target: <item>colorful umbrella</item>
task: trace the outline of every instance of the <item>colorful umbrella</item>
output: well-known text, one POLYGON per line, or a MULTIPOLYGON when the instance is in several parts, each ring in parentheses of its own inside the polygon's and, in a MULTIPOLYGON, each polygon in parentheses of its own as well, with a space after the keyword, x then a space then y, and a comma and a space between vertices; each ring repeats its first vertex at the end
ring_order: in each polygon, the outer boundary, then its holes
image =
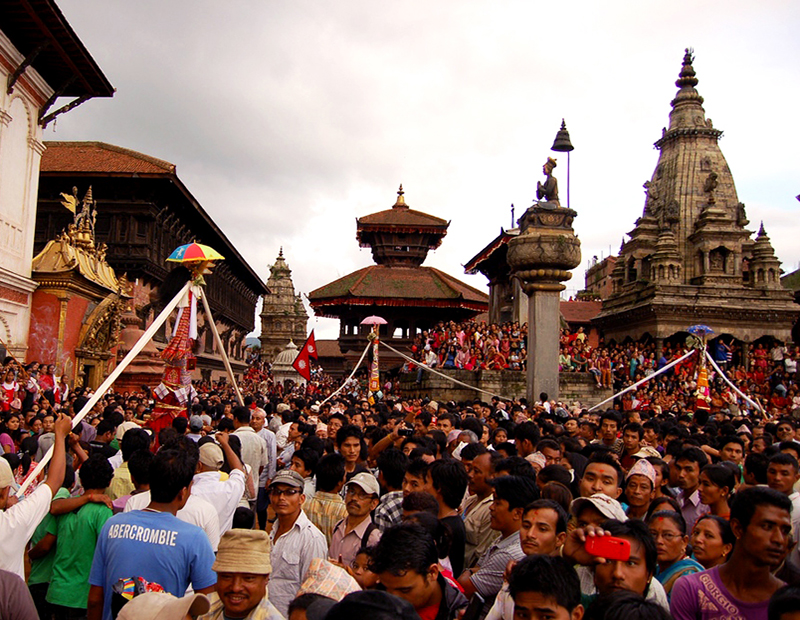
POLYGON ((702 338, 715 333, 713 329, 706 325, 698 324, 700 325, 693 325, 686 330, 691 334, 698 337, 702 338))
POLYGON ((183 245, 174 250, 166 260, 170 262, 186 262, 201 261, 224 260, 224 257, 211 247, 193 242, 188 244, 183 245))

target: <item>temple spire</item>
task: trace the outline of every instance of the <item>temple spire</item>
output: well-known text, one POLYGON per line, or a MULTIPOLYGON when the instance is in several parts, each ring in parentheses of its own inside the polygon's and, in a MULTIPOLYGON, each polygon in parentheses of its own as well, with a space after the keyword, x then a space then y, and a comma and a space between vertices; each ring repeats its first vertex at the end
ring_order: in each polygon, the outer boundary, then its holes
POLYGON ((401 183, 397 192, 398 197, 395 204, 394 203, 393 208, 408 208, 408 204, 407 206, 404 199, 404 194, 403 187, 402 183, 401 183))
POLYGON ((680 88, 687 86, 692 87, 696 86, 699 83, 692 65, 694 58, 694 52, 692 48, 686 48, 679 77, 675 84, 680 88))

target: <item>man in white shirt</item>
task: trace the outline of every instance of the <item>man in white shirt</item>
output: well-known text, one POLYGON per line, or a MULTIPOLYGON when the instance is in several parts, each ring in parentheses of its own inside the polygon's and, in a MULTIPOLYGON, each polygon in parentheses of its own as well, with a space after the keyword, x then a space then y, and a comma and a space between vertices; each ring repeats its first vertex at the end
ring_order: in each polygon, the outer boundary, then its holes
POLYGON ((275 432, 276 436, 277 448, 280 450, 286 449, 288 442, 288 437, 291 426, 294 419, 294 413, 287 404, 282 403, 278 405, 277 410, 281 420, 281 424, 278 430, 275 432))
POLYGON ((65 444, 66 437, 72 426, 71 418, 63 414, 59 414, 55 424, 55 439, 47 479, 23 500, 18 502, 14 494, 15 483, 13 473, 7 460, 0 457, 0 569, 14 573, 24 580, 25 578, 23 558, 26 546, 36 528, 49 511, 52 498, 63 482, 66 467, 65 444))
POLYGON ((266 514, 269 503, 269 497, 266 488, 270 480, 274 477, 276 472, 277 448, 275 433, 270 430, 266 427, 266 412, 262 409, 257 407, 252 411, 250 419, 250 425, 258 436, 265 440, 267 448, 267 463, 259 476, 258 485, 256 507, 256 512, 261 530, 265 527, 267 515, 266 514))
POLYGON ((202 445, 199 450, 200 456, 196 471, 191 488, 191 494, 205 499, 216 508, 219 519, 220 536, 231 528, 235 510, 244 494, 246 481, 243 464, 230 447, 228 435, 221 432, 214 435, 219 443, 209 442, 202 445), (219 472, 224 462, 223 453, 231 467, 228 480, 221 481, 219 472))
MULTIPOLYGON (((268 453, 266 441, 258 435, 250 425, 251 417, 251 411, 247 407, 238 406, 233 409, 235 434, 240 439, 242 460, 249 468, 254 479, 260 479, 261 472, 267 468, 268 453)), ((251 502, 251 509, 255 503, 255 497, 251 502)))
POLYGON ((270 601, 284 616, 288 618, 288 607, 300 587, 313 559, 327 557, 327 543, 324 535, 308 518, 302 510, 302 506, 305 499, 303 492, 304 480, 297 472, 287 469, 279 471, 271 481, 269 489, 271 502, 277 518, 270 535, 273 543, 271 557, 272 571, 270 577, 268 597, 270 601))

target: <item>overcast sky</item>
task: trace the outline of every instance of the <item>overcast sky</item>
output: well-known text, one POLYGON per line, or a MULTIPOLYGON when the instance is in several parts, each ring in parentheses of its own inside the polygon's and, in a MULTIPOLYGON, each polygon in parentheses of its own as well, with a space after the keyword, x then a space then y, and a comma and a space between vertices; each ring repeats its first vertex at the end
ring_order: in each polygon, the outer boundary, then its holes
MULTIPOLYGON (((298 291, 305 293, 372 262, 369 250, 360 250, 355 240, 355 218, 392 206, 401 181, 410 207, 453 221, 442 245, 426 262, 487 291, 484 276, 464 276, 463 265, 511 222, 510 205, 515 203, 517 218, 531 204, 542 165, 564 116, 575 148, 571 155, 571 206, 579 212, 574 227, 582 242, 583 265, 575 270, 567 294, 581 289, 587 260, 614 253, 644 207, 643 182, 651 177, 659 155, 652 145, 667 122, 684 48, 691 45, 707 116, 725 133, 720 143, 755 231, 762 219, 787 273, 800 265, 799 193, 800 3, 793 1, 555 1, 353 1, 57 0, 63 13, 118 92, 112 99, 91 100, 47 127, 46 140, 100 140, 176 163, 178 175, 263 279, 282 245, 298 291)), ((337 337, 338 322, 311 318, 318 338, 337 337)), ((566 203, 566 157, 560 153, 556 175, 566 203)))

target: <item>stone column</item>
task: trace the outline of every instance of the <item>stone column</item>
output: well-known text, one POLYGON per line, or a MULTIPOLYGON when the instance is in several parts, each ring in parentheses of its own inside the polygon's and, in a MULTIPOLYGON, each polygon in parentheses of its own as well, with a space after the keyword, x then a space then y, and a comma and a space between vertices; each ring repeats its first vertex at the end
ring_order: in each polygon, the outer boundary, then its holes
POLYGON ((569 270, 578 266, 581 260, 580 243, 572 228, 572 222, 577 213, 569 208, 550 207, 551 203, 538 203, 528 209, 520 220, 521 234, 508 242, 508 261, 513 277, 517 279, 528 298, 527 397, 529 402, 535 402, 541 392, 546 392, 551 400, 559 397, 558 370, 560 311, 560 292, 566 287, 561 283, 571 278, 569 270))

